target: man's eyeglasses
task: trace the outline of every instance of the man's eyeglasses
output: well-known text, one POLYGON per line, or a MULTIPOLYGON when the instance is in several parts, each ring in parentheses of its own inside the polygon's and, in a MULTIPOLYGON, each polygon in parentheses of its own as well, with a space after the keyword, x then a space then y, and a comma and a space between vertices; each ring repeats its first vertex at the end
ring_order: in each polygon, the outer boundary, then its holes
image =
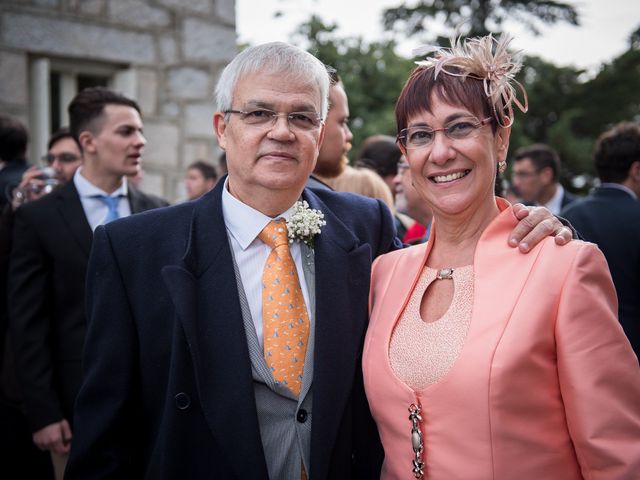
POLYGON ((515 178, 526 179, 537 175, 540 173, 539 169, 534 171, 513 171, 511 176, 515 179, 515 178))
POLYGON ((287 120, 289 127, 299 130, 308 131, 316 129, 322 124, 322 119, 320 114, 316 112, 299 112, 281 113, 266 109, 256 109, 251 111, 231 110, 227 110, 222 113, 226 114, 238 114, 243 122, 248 125, 267 128, 275 125, 278 118, 284 116, 287 120))
POLYGON ((74 154, 70 153, 61 153, 58 155, 48 154, 42 157, 42 160, 49 165, 53 164, 57 159, 62 163, 71 163, 76 161, 80 159, 80 157, 74 154))
POLYGON ((452 140, 459 140, 471 138, 477 135, 479 129, 492 121, 492 118, 486 118, 480 121, 472 118, 458 119, 451 123, 441 128, 433 128, 426 126, 419 126, 409 127, 401 130, 397 137, 397 141, 406 149, 418 149, 432 144, 438 131, 443 132, 446 137, 452 140))
POLYGON ((398 171, 398 173, 402 175, 403 174, 410 168, 409 164, 405 161, 400 161, 402 162, 399 162, 397 167, 398 171))

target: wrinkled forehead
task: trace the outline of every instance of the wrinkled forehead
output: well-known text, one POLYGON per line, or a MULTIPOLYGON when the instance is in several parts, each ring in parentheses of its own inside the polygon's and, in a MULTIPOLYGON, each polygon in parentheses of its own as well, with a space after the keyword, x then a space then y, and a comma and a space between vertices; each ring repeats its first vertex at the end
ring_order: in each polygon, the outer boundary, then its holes
POLYGON ((433 114, 433 106, 438 103, 443 103, 449 106, 465 110, 478 117, 484 117, 490 112, 486 104, 486 97, 479 95, 475 92, 463 89, 447 88, 448 84, 441 83, 435 85, 433 89, 429 92, 429 98, 422 103, 421 109, 433 114))
POLYGON ((310 79, 308 75, 292 73, 285 70, 270 68, 266 67, 254 72, 245 72, 237 78, 233 91, 233 99, 234 103, 239 101, 246 105, 273 109, 279 106, 275 104, 287 103, 291 111, 312 111, 321 112, 322 102, 320 87, 310 79))

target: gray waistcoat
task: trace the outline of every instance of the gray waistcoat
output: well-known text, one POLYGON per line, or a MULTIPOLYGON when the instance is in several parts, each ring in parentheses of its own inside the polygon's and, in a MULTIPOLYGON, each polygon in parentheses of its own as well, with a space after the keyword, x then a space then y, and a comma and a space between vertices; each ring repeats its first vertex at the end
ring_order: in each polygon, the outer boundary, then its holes
POLYGON ((313 251, 301 243, 301 250, 303 261, 303 269, 310 299, 311 325, 305 361, 302 389, 299 398, 295 398, 287 388, 276 384, 263 356, 263 352, 259 344, 254 324, 236 263, 234 258, 234 268, 251 362, 254 390, 261 437, 270 480, 300 479, 302 460, 304 463, 305 471, 309 473, 312 408, 312 389, 315 322, 315 275, 313 251))

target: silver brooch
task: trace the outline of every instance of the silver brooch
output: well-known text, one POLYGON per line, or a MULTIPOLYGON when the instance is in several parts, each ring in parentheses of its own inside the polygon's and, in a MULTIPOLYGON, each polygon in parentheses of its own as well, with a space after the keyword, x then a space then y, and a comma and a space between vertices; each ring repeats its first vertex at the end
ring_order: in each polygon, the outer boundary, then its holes
POLYGON ((420 414, 421 409, 420 405, 411 404, 408 409, 410 413, 409 420, 412 422, 411 435, 412 448, 414 453, 414 458, 412 461, 413 470, 412 471, 416 479, 422 479, 424 476, 424 463, 422 456, 424 448, 423 437, 420 427, 420 422, 422 422, 422 418, 420 414))
POLYGON ((444 269, 439 269, 436 276, 436 279, 441 280, 447 279, 452 279, 452 277, 454 270, 453 268, 442 268, 444 269))

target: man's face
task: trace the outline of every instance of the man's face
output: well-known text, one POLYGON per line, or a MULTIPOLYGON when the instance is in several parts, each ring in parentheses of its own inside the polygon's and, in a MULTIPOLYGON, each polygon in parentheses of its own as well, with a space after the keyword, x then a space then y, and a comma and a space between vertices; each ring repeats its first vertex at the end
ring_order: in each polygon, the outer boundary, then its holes
POLYGON ((396 209, 400 212, 408 215, 420 223, 423 223, 425 218, 431 216, 431 212, 426 202, 419 194, 412 184, 411 171, 408 163, 404 156, 400 160, 398 166, 398 172, 394 179, 394 189, 396 197, 396 209))
POLYGON ((79 147, 75 141, 69 137, 63 137, 52 145, 47 154, 47 159, 49 166, 55 169, 61 182, 65 183, 71 180, 76 170, 80 165, 82 161, 81 152, 79 147))
MULTIPOLYGON (((274 124, 252 125, 244 121, 241 114, 228 114, 227 120, 222 112, 217 112, 214 117, 214 124, 219 144, 226 152, 230 193, 243 202, 261 211, 262 205, 254 205, 257 195, 282 195, 287 197, 300 194, 315 165, 323 132, 322 124, 308 130, 303 130, 288 122, 286 115, 279 116, 274 124)), ((319 112, 321 107, 321 95, 317 88, 303 79, 287 78, 284 74, 262 73, 237 80, 233 96, 233 109, 246 112, 264 109, 286 114, 294 112, 319 112)))
POLYGON ((185 185, 189 201, 198 198, 211 189, 215 183, 215 179, 207 179, 198 168, 191 168, 187 170, 185 178, 185 185))
POLYGON ((542 174, 547 172, 537 170, 535 165, 530 159, 525 157, 515 162, 513 167, 512 176, 512 183, 522 200, 529 203, 534 203, 538 201, 544 189, 547 185, 546 176, 542 174))
POLYGON ((354 136, 348 126, 349 116, 349 110, 347 96, 341 84, 336 84, 330 88, 329 99, 330 108, 327 117, 325 127, 325 136, 319 153, 317 170, 321 173, 327 171, 335 171, 338 167, 343 159, 351 148, 351 142, 354 136))
MULTIPOLYGON (((85 161, 91 158, 94 163, 91 167, 103 174, 112 176, 137 175, 142 153, 146 140, 143 134, 143 124, 139 112, 130 106, 110 104, 105 106, 102 116, 98 121, 96 131, 91 133, 87 140, 83 145, 88 154, 85 161)), ((86 133, 82 131, 81 138, 86 133)))

